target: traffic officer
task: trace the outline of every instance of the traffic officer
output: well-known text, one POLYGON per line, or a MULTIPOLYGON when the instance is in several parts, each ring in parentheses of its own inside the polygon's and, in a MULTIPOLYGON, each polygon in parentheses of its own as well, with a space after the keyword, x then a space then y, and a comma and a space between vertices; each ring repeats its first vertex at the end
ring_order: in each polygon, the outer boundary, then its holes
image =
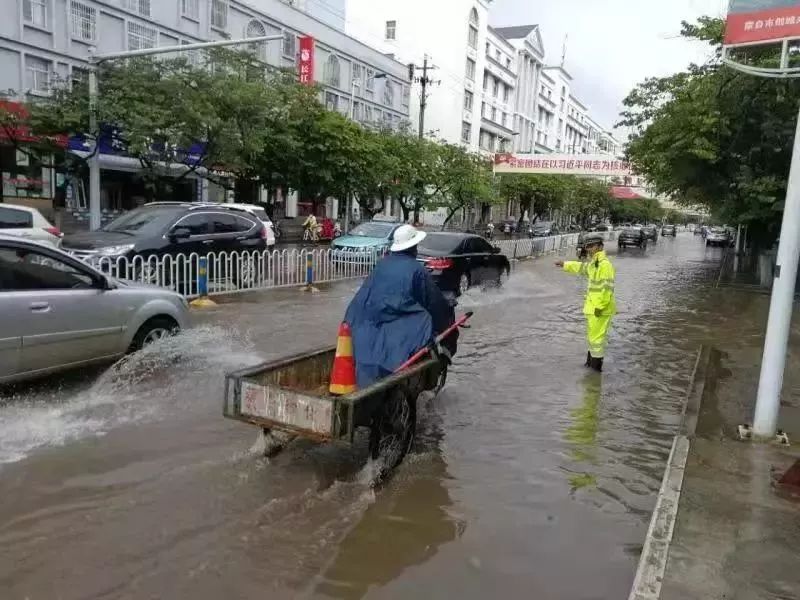
POLYGON ((556 261, 556 266, 571 274, 587 277, 587 290, 583 310, 587 323, 587 334, 588 348, 586 366, 601 373, 612 317, 616 313, 615 290, 615 269, 604 251, 604 240, 602 235, 590 233, 584 237, 584 246, 588 257, 588 261, 556 261))

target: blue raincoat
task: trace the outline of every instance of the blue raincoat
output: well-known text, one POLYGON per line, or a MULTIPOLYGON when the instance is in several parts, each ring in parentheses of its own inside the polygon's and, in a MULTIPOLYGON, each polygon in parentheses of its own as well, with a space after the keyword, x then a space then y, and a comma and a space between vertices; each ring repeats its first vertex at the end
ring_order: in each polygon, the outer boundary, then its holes
POLYGON ((362 388, 392 373, 416 352, 431 343, 434 337, 449 327, 454 321, 452 308, 422 264, 412 255, 405 253, 392 253, 379 262, 372 274, 366 280, 349 305, 345 317, 352 330, 354 355, 356 366, 357 385, 362 388))

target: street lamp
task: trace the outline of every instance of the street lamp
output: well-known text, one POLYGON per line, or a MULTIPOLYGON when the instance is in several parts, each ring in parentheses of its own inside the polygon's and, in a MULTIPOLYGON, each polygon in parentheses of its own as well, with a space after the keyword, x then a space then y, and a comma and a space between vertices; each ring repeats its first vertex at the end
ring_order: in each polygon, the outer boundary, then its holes
MULTIPOLYGON (((356 87, 360 87, 360 80, 357 78, 353 78, 351 82, 350 108, 349 113, 349 117, 352 121, 354 118, 354 109, 355 91, 356 87)), ((367 79, 367 81, 373 81, 377 79, 382 79, 387 78, 387 73, 378 73, 367 79)))
POLYGON ((277 35, 253 37, 244 39, 228 40, 151 48, 103 54, 96 54, 90 49, 89 63, 90 67, 88 80, 89 94, 89 127, 92 132, 98 132, 95 142, 94 150, 89 160, 90 181, 89 190, 90 220, 90 230, 100 229, 101 221, 100 196, 100 156, 97 107, 99 94, 97 78, 97 66, 104 61, 122 58, 130 58, 163 54, 174 52, 182 52, 203 49, 252 44, 256 43, 283 40, 283 35, 277 35))

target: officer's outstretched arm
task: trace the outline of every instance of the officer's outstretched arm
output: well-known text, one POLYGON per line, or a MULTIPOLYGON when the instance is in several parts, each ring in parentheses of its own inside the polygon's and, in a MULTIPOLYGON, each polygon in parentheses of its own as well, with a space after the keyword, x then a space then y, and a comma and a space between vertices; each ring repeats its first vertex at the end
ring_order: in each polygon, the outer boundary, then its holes
POLYGON ((564 272, 575 275, 586 275, 586 272, 588 263, 583 262, 579 261, 568 261, 564 263, 563 268, 564 272))

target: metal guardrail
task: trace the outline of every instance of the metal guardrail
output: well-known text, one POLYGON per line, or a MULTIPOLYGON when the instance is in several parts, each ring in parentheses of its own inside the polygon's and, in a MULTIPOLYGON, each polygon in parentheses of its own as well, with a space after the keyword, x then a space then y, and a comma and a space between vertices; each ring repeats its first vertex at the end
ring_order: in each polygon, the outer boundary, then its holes
MULTIPOLYGON (((175 290, 187 297, 236 293, 347 280, 367 276, 383 254, 375 250, 355 251, 325 248, 268 251, 199 253, 127 258, 101 257, 96 255, 80 257, 89 264, 114 278, 149 284, 175 290)), ((568 234, 553 237, 499 241, 492 243, 512 260, 562 251, 577 244, 578 234, 568 234)))

